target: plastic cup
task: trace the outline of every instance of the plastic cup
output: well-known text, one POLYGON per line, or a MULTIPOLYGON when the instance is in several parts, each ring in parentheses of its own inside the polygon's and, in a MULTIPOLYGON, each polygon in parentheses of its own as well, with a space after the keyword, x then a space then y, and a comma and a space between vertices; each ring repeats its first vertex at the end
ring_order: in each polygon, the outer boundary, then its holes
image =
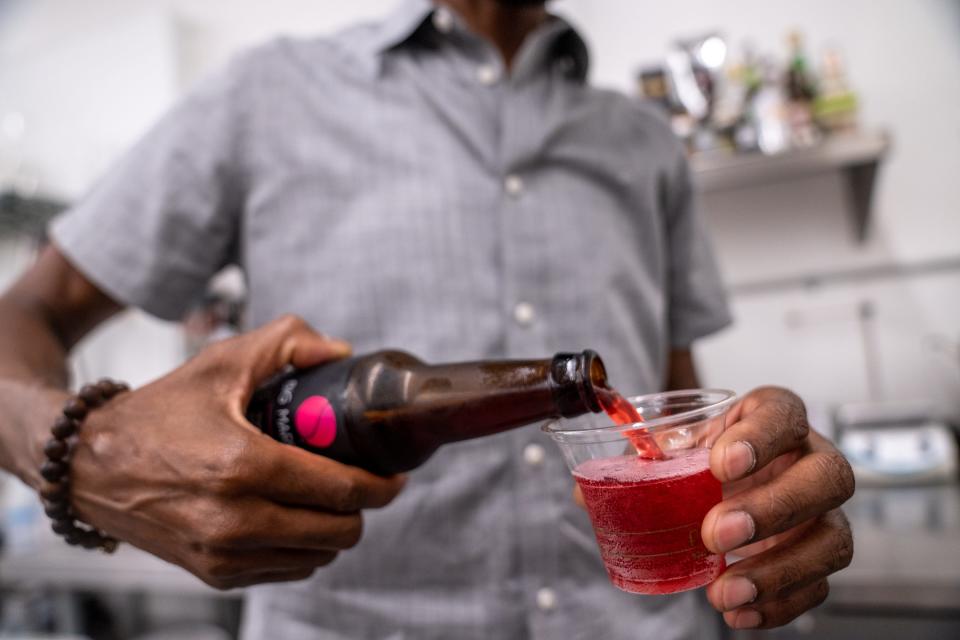
POLYGON ((721 485, 709 469, 709 450, 725 428, 725 415, 735 399, 734 392, 723 390, 687 390, 652 394, 629 399, 645 421, 629 425, 614 424, 606 414, 589 414, 571 419, 557 419, 542 427, 558 445, 583 495, 607 572, 613 584, 624 591, 641 594, 669 594, 701 587, 716 579, 725 568, 724 557, 706 550, 699 531, 706 513, 722 499, 721 485), (624 433, 636 429, 654 439, 666 458, 660 460, 641 459, 624 433))

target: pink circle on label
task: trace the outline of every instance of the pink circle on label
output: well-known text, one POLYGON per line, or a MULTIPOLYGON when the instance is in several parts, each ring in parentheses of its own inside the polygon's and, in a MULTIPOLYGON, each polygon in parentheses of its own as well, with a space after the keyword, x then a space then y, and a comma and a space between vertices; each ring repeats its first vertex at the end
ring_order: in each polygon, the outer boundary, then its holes
POLYGON ((330 446, 336 437, 337 426, 336 415, 329 401, 324 396, 311 396, 302 402, 295 412, 294 421, 297 432, 308 444, 314 447, 323 448, 330 446))

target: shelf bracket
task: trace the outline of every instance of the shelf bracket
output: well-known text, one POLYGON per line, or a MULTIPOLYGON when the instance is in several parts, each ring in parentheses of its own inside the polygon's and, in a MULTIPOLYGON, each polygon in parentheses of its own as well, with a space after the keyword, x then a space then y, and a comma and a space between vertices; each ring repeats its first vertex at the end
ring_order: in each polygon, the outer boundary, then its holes
POLYGON ((873 203, 874 187, 879 166, 879 161, 873 160, 864 163, 848 165, 843 171, 847 181, 850 210, 853 220, 855 238, 858 243, 865 243, 869 230, 869 224, 873 203))

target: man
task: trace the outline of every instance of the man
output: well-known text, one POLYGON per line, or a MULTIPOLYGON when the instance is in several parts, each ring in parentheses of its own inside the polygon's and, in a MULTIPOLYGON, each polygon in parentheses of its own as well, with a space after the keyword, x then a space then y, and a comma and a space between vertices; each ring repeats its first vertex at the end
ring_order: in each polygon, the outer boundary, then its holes
MULTIPOLYGON (((287 363, 303 367, 346 354, 347 345, 315 333, 292 313, 323 330, 349 339, 360 353, 393 345, 431 361, 544 355, 592 346, 604 356, 612 381, 633 392, 697 386, 689 346, 729 321, 701 220, 691 207, 691 187, 682 151, 660 119, 623 97, 586 86, 587 52, 576 31, 536 2, 497 0, 411 0, 387 19, 320 40, 275 42, 242 58, 171 112, 82 203, 52 227, 53 247, 0 301, 0 406, 4 407, 2 466, 37 486, 41 440, 64 398, 66 353, 83 335, 127 304, 177 319, 221 266, 238 261, 248 277, 250 334, 214 345, 169 376, 110 402, 87 417, 71 466, 72 498, 77 513, 93 526, 175 563, 220 588, 313 579, 251 590, 244 627, 246 638, 697 638, 711 622, 696 614, 696 594, 641 599, 615 590, 605 576, 588 520, 570 497, 572 481, 557 454, 533 428, 446 447, 409 477, 406 488, 387 509, 366 513, 364 542, 315 574, 360 537, 360 511, 390 503, 405 479, 381 478, 269 440, 244 421, 243 408, 256 383, 287 363)), ((727 486, 729 497, 707 516, 701 532, 710 550, 747 556, 707 589, 708 598, 733 627, 776 627, 824 600, 828 575, 850 562, 850 531, 838 507, 853 491, 849 466, 830 444, 808 428, 802 402, 785 390, 766 388, 749 393, 733 410, 729 428, 712 452, 711 469, 727 486)))

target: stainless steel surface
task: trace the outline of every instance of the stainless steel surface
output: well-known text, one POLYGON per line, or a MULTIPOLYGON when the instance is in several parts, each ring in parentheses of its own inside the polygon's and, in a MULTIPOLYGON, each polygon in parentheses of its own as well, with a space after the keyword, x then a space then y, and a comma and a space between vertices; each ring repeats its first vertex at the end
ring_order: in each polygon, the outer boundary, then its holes
POLYGON ((212 589, 184 570, 128 545, 122 545, 116 554, 110 556, 67 546, 61 541, 52 538, 42 540, 35 549, 9 557, 0 557, 0 586, 7 588, 45 587, 61 590, 85 590, 118 592, 141 591, 182 595, 194 594, 202 596, 239 597, 239 592, 222 592, 212 589))
MULTIPOLYGON (((820 638, 824 640, 868 637, 872 640, 889 638, 932 639, 960 637, 960 486, 952 484, 939 486, 886 488, 861 488, 845 508, 854 530, 856 550, 852 565, 831 579, 832 591, 827 603, 781 630, 760 633, 740 632, 732 634, 732 638, 820 638)), ((115 592, 134 591, 200 596, 239 597, 239 592, 223 593, 210 589, 185 571, 125 545, 114 557, 78 550, 51 539, 29 553, 0 559, 0 586, 7 588, 40 586, 62 590, 78 589, 115 592)))
POLYGON ((889 611, 891 607, 903 611, 952 613, 960 620, 960 485, 950 484, 939 486, 859 489, 846 508, 855 535, 855 555, 852 565, 832 580, 832 592, 827 605, 889 611))
POLYGON ((871 640, 942 640, 960 638, 960 486, 952 484, 942 486, 859 489, 846 508, 855 535, 855 556, 850 567, 831 578, 831 595, 822 606, 801 616, 786 627, 768 631, 741 631, 728 634, 734 640, 760 638, 782 640, 813 638, 820 640, 850 640, 864 638, 871 640))
POLYGON ((946 424, 928 416, 911 422, 883 424, 864 424, 845 427, 837 434, 838 445, 852 465, 858 484, 861 488, 882 486, 899 487, 910 485, 928 486, 936 483, 947 485, 955 483, 958 477, 958 449, 954 431, 946 424))

